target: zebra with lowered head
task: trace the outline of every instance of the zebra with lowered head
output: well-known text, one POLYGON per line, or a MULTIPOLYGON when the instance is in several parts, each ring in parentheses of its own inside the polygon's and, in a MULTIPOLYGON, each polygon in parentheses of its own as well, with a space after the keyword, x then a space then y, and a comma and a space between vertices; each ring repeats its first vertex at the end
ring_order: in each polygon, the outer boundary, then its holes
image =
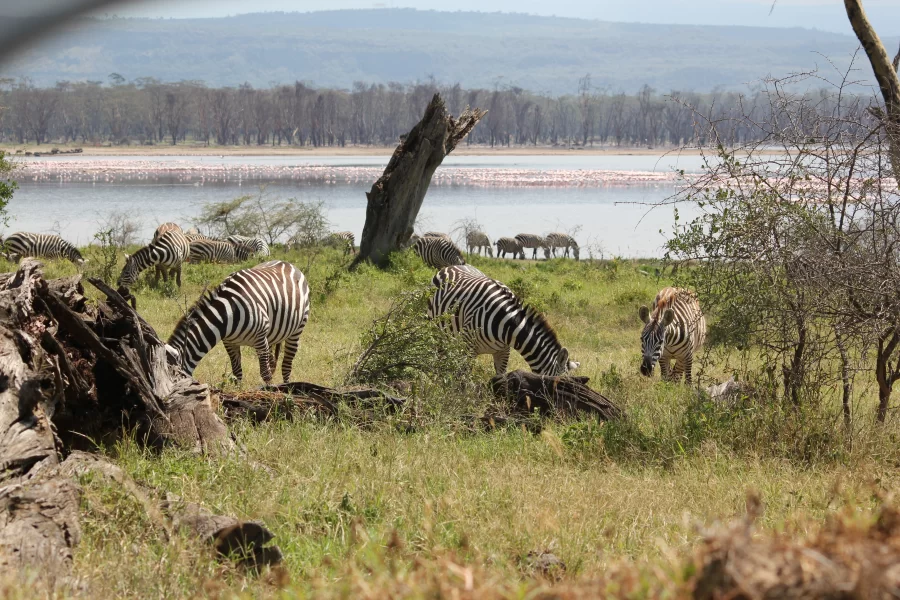
POLYGON ((502 237, 495 242, 497 249, 497 258, 505 258, 507 253, 511 253, 513 259, 520 257, 525 260, 524 249, 521 243, 516 238, 502 237))
POLYGON ((485 252, 488 256, 493 257, 492 245, 487 235, 480 231, 471 231, 466 234, 466 242, 468 253, 472 254, 473 252, 485 252))
POLYGON ((285 382, 290 380, 293 360, 299 347, 300 338, 308 320, 310 305, 309 288, 303 273, 293 265, 278 259, 233 273, 210 293, 201 297, 176 326, 167 344, 167 350, 174 361, 191 375, 198 363, 217 343, 222 342, 228 354, 234 375, 238 380, 242 379, 240 346, 254 346, 258 355, 261 377, 267 383, 271 382, 278 357, 280 345, 285 346, 280 371, 285 382))
POLYGON ((238 235, 231 235, 225 239, 234 246, 237 259, 243 261, 252 256, 265 258, 270 256, 270 249, 267 243, 263 239, 256 237, 252 238, 238 235))
POLYGON ((344 248, 345 254, 352 254, 355 250, 355 236, 353 232, 349 231, 341 231, 339 232, 331 232, 325 239, 325 244, 331 246, 342 248, 344 248))
POLYGON ((466 264, 462 252, 455 244, 447 239, 440 237, 422 237, 417 239, 413 247, 416 254, 427 264, 438 269, 449 266, 466 264))
POLYGON ((173 230, 164 233, 149 244, 141 248, 131 255, 126 255, 126 263, 117 281, 117 286, 128 288, 135 284, 141 272, 151 266, 156 266, 154 285, 158 284, 160 273, 167 282, 170 275, 174 275, 177 286, 181 287, 182 264, 189 258, 191 244, 183 234, 173 230))
POLYGON ((537 259, 537 252, 539 248, 543 249, 545 259, 549 259, 550 251, 545 238, 532 234, 519 234, 514 237, 522 246, 525 249, 533 249, 533 254, 532 259, 537 259))
POLYGON ((540 375, 557 376, 576 368, 579 364, 569 360, 568 350, 561 345, 555 332, 543 316, 530 307, 526 307, 507 286, 468 266, 442 268, 431 281, 437 290, 429 302, 428 314, 430 318, 449 313, 453 316, 441 325, 456 333, 462 333, 471 343, 475 354, 491 354, 497 375, 506 373, 511 348, 516 350, 525 360, 533 371, 540 375))
POLYGON ((86 262, 76 247, 57 235, 25 232, 16 232, 7 237, 3 244, 5 258, 17 263, 22 257, 31 256, 42 258, 66 258, 79 266, 86 262))
POLYGON ((573 237, 565 233, 558 232, 554 232, 546 235, 546 241, 551 253, 555 258, 557 249, 560 248, 564 249, 563 257, 569 257, 571 250, 575 260, 579 260, 579 254, 580 250, 578 244, 573 237))
POLYGON ((693 359, 703 345, 706 335, 706 322, 695 294, 682 288, 667 287, 661 290, 655 298, 652 310, 646 306, 640 306, 639 315, 645 325, 641 333, 642 359, 640 370, 642 375, 651 376, 656 363, 659 362, 663 380, 679 382, 683 373, 687 384, 692 383, 692 365, 693 359), (670 365, 670 361, 674 361, 674 365, 670 365))
POLYGON ((237 256, 234 244, 226 241, 205 238, 190 241, 189 260, 193 263, 211 262, 220 263, 233 263, 237 261, 237 256))

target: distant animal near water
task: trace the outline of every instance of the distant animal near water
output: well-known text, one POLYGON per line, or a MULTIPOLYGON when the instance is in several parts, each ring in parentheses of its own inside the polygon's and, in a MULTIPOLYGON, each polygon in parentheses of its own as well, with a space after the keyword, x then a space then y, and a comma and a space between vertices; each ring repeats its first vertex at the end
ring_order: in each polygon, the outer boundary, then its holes
POLYGON ((235 247, 236 258, 242 261, 252 256, 263 258, 269 257, 271 252, 268 244, 262 239, 258 237, 249 237, 237 235, 232 235, 225 239, 235 247))
POLYGON ((154 241, 167 232, 174 231, 178 233, 184 233, 181 227, 175 223, 171 222, 167 222, 158 226, 154 234, 153 239, 154 241))
POLYGON ((511 348, 516 350, 536 374, 552 376, 559 375, 578 367, 578 363, 569 360, 568 350, 561 345, 554 330, 540 313, 522 303, 508 287, 469 266, 458 266, 441 269, 432 280, 432 284, 437 290, 430 300, 428 314, 430 318, 445 314, 452 314, 452 318, 440 325, 462 334, 471 342, 474 354, 492 354, 496 375, 506 373, 511 348))
POLYGON ((79 266, 86 262, 76 247, 57 235, 49 234, 22 232, 16 232, 7 237, 3 242, 4 254, 8 259, 17 262, 23 257, 30 256, 41 258, 66 258, 79 266))
POLYGON ((167 344, 167 350, 174 361, 191 375, 198 363, 217 343, 222 342, 228 354, 234 375, 238 380, 242 379, 240 346, 253 346, 258 354, 261 377, 267 383, 271 381, 278 358, 280 344, 285 347, 280 371, 285 382, 290 380, 293 360, 299 347, 300 338, 308 320, 310 308, 309 288, 303 273, 290 263, 274 260, 232 274, 210 293, 201 297, 176 326, 167 344), (275 347, 273 359, 271 346, 275 347))
POLYGON ((579 260, 579 254, 580 250, 577 242, 573 237, 565 233, 558 232, 554 232, 546 235, 546 242, 551 252, 552 256, 556 257, 556 250, 560 248, 564 249, 564 257, 569 257, 571 249, 574 259, 579 260))
POLYGON ((237 256, 235 246, 229 242, 220 240, 205 238, 206 239, 190 240, 190 263, 212 262, 217 263, 233 263, 237 261, 237 256))
POLYGON ((156 267, 156 277, 153 285, 157 284, 161 273, 165 282, 170 276, 174 275, 178 287, 181 287, 182 264, 188 260, 190 252, 190 243, 180 231, 169 230, 161 235, 149 244, 141 248, 132 255, 126 255, 126 261, 117 283, 120 287, 130 287, 136 283, 140 273, 152 265, 156 267))
POLYGON ((471 254, 474 252, 483 252, 489 256, 493 257, 492 245, 490 240, 486 234, 480 231, 470 231, 466 236, 466 241, 467 251, 471 254))
POLYGON ((539 248, 543 249, 544 258, 548 259, 550 255, 549 247, 545 238, 541 236, 533 234, 522 233, 515 236, 515 239, 521 244, 524 249, 533 249, 533 254, 532 259, 537 259, 537 252, 539 248))
POLYGON ((525 260, 524 249, 521 243, 516 238, 502 237, 496 241, 497 253, 497 258, 505 258, 507 253, 511 253, 513 259, 518 257, 525 260))
POLYGON ((706 335, 706 322, 697 298, 692 292, 681 288, 668 287, 661 290, 656 296, 652 309, 646 306, 640 306, 639 315, 645 325, 641 334, 642 360, 640 371, 642 375, 650 376, 658 360, 663 380, 679 382, 683 373, 687 384, 692 383, 692 361, 704 343, 706 335))

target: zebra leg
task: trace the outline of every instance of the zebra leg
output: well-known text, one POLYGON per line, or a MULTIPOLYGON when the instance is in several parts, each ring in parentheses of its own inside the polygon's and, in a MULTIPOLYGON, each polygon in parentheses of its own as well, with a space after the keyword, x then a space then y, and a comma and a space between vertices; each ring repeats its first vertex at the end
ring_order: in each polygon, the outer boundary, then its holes
POLYGON ((661 357, 659 361, 661 376, 664 381, 669 381, 670 373, 670 359, 661 357))
POLYGON ((225 348, 230 360, 234 377, 240 382, 242 379, 242 367, 241 362, 240 345, 224 344, 225 348))
POLYGON ((685 380, 686 384, 691 385, 692 383, 692 356, 685 358, 684 361, 684 372, 685 380))
POLYGON ((267 385, 272 381, 272 360, 269 342, 264 334, 257 339, 255 346, 259 360, 260 373, 262 378, 267 385))
POLYGON ((495 373, 498 375, 502 375, 506 373, 511 350, 508 347, 493 354, 493 360, 495 368, 495 373))
POLYGON ((178 289, 179 288, 181 288, 182 284, 182 278, 181 280, 182 272, 182 263, 178 263, 177 267, 175 267, 175 276, 178 289))
POLYGON ((300 340, 300 336, 299 334, 294 338, 290 338, 284 341, 284 354, 281 365, 282 375, 283 381, 286 383, 290 381, 293 361, 299 348, 300 340))
POLYGON ((670 381, 680 383, 685 368, 685 364, 681 359, 677 359, 670 373, 670 381))

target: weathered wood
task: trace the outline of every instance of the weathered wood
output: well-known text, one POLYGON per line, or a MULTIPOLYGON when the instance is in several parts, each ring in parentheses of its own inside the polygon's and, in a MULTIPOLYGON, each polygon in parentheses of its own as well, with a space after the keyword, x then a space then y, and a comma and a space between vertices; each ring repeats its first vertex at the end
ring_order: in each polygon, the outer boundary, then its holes
POLYGON ((411 238, 415 221, 435 171, 443 160, 474 127, 486 112, 478 109, 467 109, 457 120, 449 114, 439 94, 435 94, 425 111, 423 117, 401 141, 392 156, 383 174, 375 183, 367 195, 366 219, 361 240, 359 253, 353 264, 368 260, 379 265, 383 264, 390 253, 399 249, 411 238))
POLYGON ((529 372, 518 370, 493 377, 491 381, 492 389, 495 395, 510 402, 514 411, 530 414, 536 410, 544 415, 575 416, 581 414, 595 415, 599 420, 610 420, 624 417, 624 412, 610 400, 587 386, 589 378, 568 376, 554 377, 542 376, 529 372))

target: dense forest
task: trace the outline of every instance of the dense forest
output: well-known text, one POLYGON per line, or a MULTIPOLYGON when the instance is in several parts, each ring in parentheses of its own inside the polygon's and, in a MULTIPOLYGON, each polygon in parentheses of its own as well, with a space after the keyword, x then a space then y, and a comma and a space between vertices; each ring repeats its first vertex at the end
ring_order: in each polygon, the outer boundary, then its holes
MULTIPOLYGON (((762 123, 775 110, 763 92, 750 95, 728 92, 699 93, 672 91, 662 93, 645 85, 636 94, 597 92, 588 75, 577 82, 578 93, 554 97, 510 86, 491 90, 439 85, 432 81, 414 84, 355 84, 351 90, 319 89, 300 82, 261 89, 248 85, 214 88, 193 80, 167 84, 146 77, 129 82, 114 72, 107 82, 58 83, 51 87, 37 87, 28 80, 0 80, 0 141, 16 144, 72 143, 85 145, 174 144, 189 142, 211 145, 300 146, 392 145, 417 122, 433 93, 442 93, 452 114, 459 114, 468 105, 490 111, 468 138, 466 143, 496 146, 664 146, 696 141, 708 144, 709 123, 726 120, 732 113, 757 114, 762 123)), ((749 121, 735 121, 732 127, 719 126, 717 134, 729 136, 725 143, 745 143, 764 134, 749 121)), ((824 91, 806 94, 814 110, 822 114, 834 113, 834 97, 824 91)))

